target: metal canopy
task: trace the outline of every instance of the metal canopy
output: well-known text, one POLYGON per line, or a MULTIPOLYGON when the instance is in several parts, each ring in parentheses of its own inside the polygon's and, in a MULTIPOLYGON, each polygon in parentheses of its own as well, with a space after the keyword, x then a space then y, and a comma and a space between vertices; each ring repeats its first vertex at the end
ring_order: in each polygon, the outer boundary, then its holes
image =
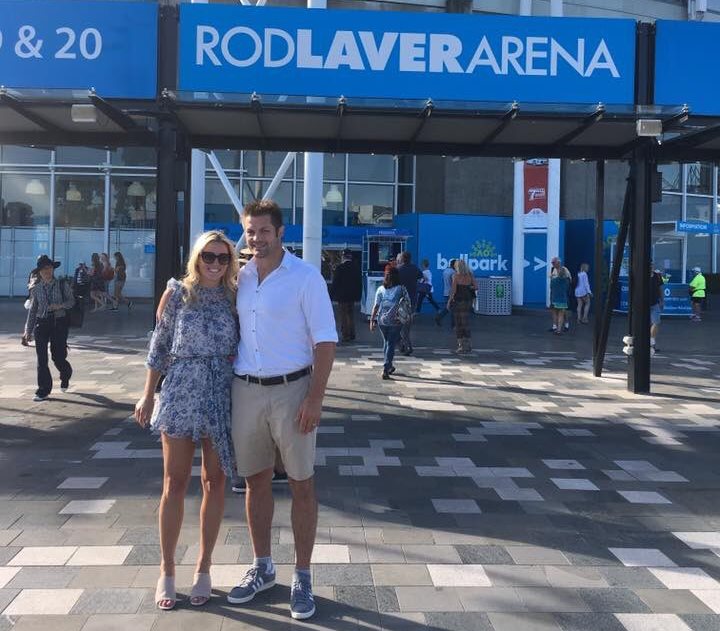
MULTIPOLYGON (((636 122, 640 115, 635 108, 597 105, 559 106, 550 104, 438 102, 427 101, 300 97, 181 92, 171 94, 167 103, 188 132, 193 146, 208 148, 232 148, 301 151, 374 153, 437 154, 520 157, 541 155, 547 157, 619 159, 625 157, 636 138, 636 122)), ((675 123, 682 107, 658 108, 644 115, 675 123)))
POLYGON ((156 142, 155 126, 159 111, 154 101, 146 102, 130 101, 126 102, 106 100, 93 92, 57 91, 14 91, 0 89, 0 144, 11 144, 45 146, 71 145, 109 147, 140 145, 154 146, 156 142), (97 120, 85 122, 74 122, 72 116, 72 108, 77 105, 94 106, 97 120))

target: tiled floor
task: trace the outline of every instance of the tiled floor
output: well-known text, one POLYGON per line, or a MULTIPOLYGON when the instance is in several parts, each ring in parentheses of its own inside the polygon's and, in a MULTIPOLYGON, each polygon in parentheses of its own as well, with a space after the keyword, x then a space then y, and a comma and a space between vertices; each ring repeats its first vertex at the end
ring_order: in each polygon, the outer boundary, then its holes
MULTIPOLYGON (((394 380, 379 380, 379 341, 363 330, 358 344, 339 347, 318 439, 316 475, 320 506, 318 537, 313 557, 317 614, 309 629, 519 631, 538 629, 573 631, 701 631, 720 628, 720 415, 720 356, 688 338, 680 323, 663 324, 665 355, 653 359, 655 395, 644 398, 627 393, 618 345, 610 346, 604 378, 590 378, 588 327, 559 340, 547 335, 544 315, 523 315, 503 320, 476 318, 475 351, 462 359, 449 352, 452 335, 421 318, 413 357, 398 357, 394 380)), ((205 630, 294 629, 288 614, 288 589, 294 557, 288 486, 277 488, 272 540, 279 585, 246 606, 232 607, 224 596, 240 579, 252 557, 242 500, 229 492, 212 570, 215 597, 203 611, 192 610, 185 600, 173 614, 160 613, 152 603, 159 562, 157 513, 163 458, 157 440, 127 419, 142 386, 148 306, 137 314, 104 314, 72 338, 70 358, 76 370, 71 392, 41 404, 31 404, 33 356, 17 343, 14 324, 0 334, 0 426, 0 628, 76 630, 200 628, 205 630)), ((188 594, 198 550, 200 486, 197 475, 192 476, 176 562, 179 592, 188 594)))

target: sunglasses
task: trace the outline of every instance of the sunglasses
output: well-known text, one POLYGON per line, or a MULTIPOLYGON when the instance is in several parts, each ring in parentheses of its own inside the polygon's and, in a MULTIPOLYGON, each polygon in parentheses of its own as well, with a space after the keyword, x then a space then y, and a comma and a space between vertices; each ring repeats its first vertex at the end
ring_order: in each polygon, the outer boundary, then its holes
POLYGON ((201 254, 201 258, 204 263, 209 264, 213 264, 216 260, 221 265, 228 265, 231 259, 231 255, 227 253, 218 254, 211 252, 203 251, 201 254))

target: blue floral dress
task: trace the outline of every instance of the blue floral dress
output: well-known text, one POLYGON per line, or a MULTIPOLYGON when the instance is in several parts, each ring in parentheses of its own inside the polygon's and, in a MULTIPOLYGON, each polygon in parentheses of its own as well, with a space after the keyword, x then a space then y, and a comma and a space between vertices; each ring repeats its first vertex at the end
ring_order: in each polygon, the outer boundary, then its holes
POLYGON ((221 465, 227 475, 232 475, 235 466, 230 429, 230 391, 233 372, 230 357, 236 354, 238 341, 238 323, 233 307, 225 295, 223 288, 197 288, 198 301, 193 304, 185 304, 182 299, 184 291, 179 281, 172 279, 166 284, 172 293, 152 336, 146 366, 165 375, 160 395, 151 419, 151 429, 156 433, 162 432, 173 438, 190 438, 194 441, 209 437, 219 457, 221 465))

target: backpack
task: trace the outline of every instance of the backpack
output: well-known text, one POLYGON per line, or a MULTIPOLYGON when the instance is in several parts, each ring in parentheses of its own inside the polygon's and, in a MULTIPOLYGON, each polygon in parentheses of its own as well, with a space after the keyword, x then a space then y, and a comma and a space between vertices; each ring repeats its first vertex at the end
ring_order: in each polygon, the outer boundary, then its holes
POLYGON ((398 301, 389 309, 385 312, 381 314, 378 320, 379 324, 386 326, 395 326, 407 324, 412 318, 412 307, 409 295, 406 288, 402 286, 398 286, 401 292, 398 301))

